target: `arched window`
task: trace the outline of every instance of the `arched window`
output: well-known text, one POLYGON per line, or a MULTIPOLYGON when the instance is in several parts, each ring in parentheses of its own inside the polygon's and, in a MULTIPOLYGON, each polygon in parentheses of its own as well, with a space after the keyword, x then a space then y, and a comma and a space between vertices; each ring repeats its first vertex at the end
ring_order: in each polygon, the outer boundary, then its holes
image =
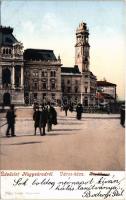
POLYGON ((11 49, 9 49, 9 54, 11 54, 11 49))
POLYGON ((6 51, 4 50, 6 49, 3 49, 3 53, 4 55, 6 51))
POLYGON ((51 78, 53 75, 53 71, 51 71, 51 78))
POLYGON ((42 77, 46 77, 47 75, 47 71, 45 70, 43 70, 41 74, 42 77))
POLYGON ((8 49, 6 49, 6 54, 8 54, 8 49))
POLYGON ((51 77, 55 77, 56 76, 56 72, 55 71, 51 71, 51 77))

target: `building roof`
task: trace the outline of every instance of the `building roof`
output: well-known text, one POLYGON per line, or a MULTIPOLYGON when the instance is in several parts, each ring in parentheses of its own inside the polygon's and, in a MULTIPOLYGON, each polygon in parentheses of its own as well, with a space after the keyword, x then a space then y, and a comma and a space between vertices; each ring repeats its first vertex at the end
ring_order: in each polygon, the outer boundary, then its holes
POLYGON ((97 86, 100 87, 104 87, 115 86, 117 85, 106 81, 97 81, 97 86))
POLYGON ((110 94, 101 92, 102 93, 98 93, 97 95, 97 98, 101 99, 105 98, 103 99, 113 99, 115 98, 111 95, 110 94))
POLYGON ((13 44, 18 43, 17 39, 14 37, 13 32, 13 28, 9 27, 6 27, 0 26, 0 45, 3 46, 13 46, 13 44))
POLYGON ((81 74, 81 72, 79 70, 78 66, 76 65, 73 67, 61 67, 61 73, 65 73, 74 74, 81 74))
POLYGON ((90 70, 90 76, 93 76, 97 81, 97 78, 90 70))
POLYGON ((41 60, 43 61, 54 60, 52 61, 57 60, 55 55, 53 51, 54 50, 50 50, 38 49, 26 49, 24 52, 24 59, 27 60, 41 60))

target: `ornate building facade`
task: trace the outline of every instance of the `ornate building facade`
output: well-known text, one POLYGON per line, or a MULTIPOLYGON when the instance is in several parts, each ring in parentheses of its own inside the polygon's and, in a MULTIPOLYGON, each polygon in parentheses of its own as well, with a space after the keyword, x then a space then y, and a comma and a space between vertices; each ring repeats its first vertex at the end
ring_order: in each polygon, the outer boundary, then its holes
POLYGON ((0 103, 7 105, 11 103, 18 104, 23 104, 25 103, 30 105, 37 101, 41 102, 46 101, 54 100, 56 104, 64 99, 71 101, 76 103, 81 102, 84 106, 95 105, 96 89, 96 78, 90 70, 89 63, 90 59, 89 54, 90 47, 89 42, 89 32, 86 23, 82 22, 79 26, 76 31, 75 58, 75 67, 62 67, 60 57, 57 59, 53 51, 54 50, 34 49, 26 49, 23 53, 23 47, 22 43, 18 42, 13 33, 13 29, 9 27, 0 27, 1 40, 0 53, 0 103))
POLYGON ((61 61, 59 57, 58 60, 54 54, 53 50, 33 49, 26 49, 24 52, 24 89, 25 103, 32 104, 36 101, 41 103, 44 101, 53 101, 57 103, 61 100, 61 61))
POLYGON ((14 37, 13 33, 13 29, 9 27, 4 27, 0 26, 0 103, 2 103, 5 105, 9 105, 10 103, 19 104, 24 104, 24 84, 23 86, 24 80, 24 75, 23 71, 24 67, 23 56, 23 47, 22 43, 18 42, 16 38, 14 37))

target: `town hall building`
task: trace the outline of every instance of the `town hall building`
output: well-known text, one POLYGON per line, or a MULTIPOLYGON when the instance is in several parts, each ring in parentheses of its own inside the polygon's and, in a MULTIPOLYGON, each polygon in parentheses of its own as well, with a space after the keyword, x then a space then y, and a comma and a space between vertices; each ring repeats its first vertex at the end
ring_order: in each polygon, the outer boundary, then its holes
POLYGON ((54 50, 38 49, 27 49, 23 51, 23 44, 16 39, 13 34, 13 28, 0 26, 0 76, 0 104, 8 105, 11 103, 22 105, 26 104, 31 105, 35 102, 41 103, 44 101, 53 101, 57 104, 65 100, 75 103, 82 103, 84 106, 95 105, 96 93, 96 77, 90 70, 90 57, 89 32, 86 23, 81 22, 79 26, 76 31, 75 58, 75 65, 72 67, 63 67, 60 57, 60 55, 57 59, 53 51, 54 50))

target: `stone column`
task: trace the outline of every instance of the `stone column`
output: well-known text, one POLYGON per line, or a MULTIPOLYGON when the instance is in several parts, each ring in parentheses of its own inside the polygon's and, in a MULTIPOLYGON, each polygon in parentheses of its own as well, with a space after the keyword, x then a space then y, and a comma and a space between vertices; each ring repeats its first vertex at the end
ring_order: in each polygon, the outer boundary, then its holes
POLYGON ((11 78, 12 88, 14 88, 15 82, 15 68, 16 67, 12 66, 12 73, 11 78))
POLYGON ((2 88, 2 66, 0 66, 0 88, 2 88))
POLYGON ((23 78, 24 80, 23 76, 24 78, 23 73, 23 64, 21 67, 21 88, 23 88, 23 81, 24 83, 23 78))

